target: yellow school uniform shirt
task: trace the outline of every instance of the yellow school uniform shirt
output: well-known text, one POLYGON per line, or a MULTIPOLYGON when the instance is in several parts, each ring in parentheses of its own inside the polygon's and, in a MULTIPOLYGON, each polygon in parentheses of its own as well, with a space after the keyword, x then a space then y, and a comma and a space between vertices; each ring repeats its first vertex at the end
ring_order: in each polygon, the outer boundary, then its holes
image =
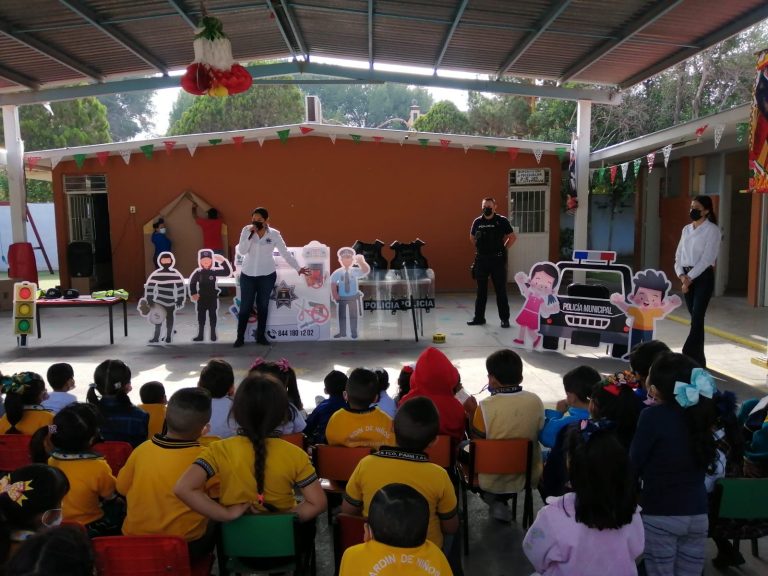
POLYGON ((369 447, 378 448, 382 445, 394 443, 393 422, 390 416, 377 407, 361 410, 355 410, 344 408, 336 411, 331 417, 326 428, 326 437, 328 445, 341 445, 349 447, 369 447))
POLYGON ((380 576, 452 576, 452 571, 442 551, 434 544, 428 540, 420 546, 413 548, 400 548, 387 545, 373 540, 350 547, 344 553, 341 563, 339 576, 359 576, 373 574, 380 576))
MULTIPOLYGON (((53 419, 53 413, 38 405, 32 406, 24 406, 23 414, 21 420, 15 425, 20 434, 33 435, 40 427, 50 425, 53 419)), ((5 414, 0 419, 0 434, 6 434, 11 427, 5 414)))
POLYGON ((457 512, 457 501, 456 494, 447 472, 438 465, 430 463, 426 454, 407 451, 398 448, 382 447, 376 454, 363 458, 358 464, 347 483, 344 497, 352 506, 363 507, 363 515, 367 517, 371 500, 378 490, 391 483, 402 483, 411 486, 424 496, 429 505, 430 515, 427 538, 439 547, 443 545, 443 536, 439 521, 452 518, 457 512))
MULTIPOLYGON (((258 498, 255 474, 255 452, 250 440, 243 436, 236 436, 215 442, 206 447, 195 462, 205 470, 209 479, 218 473, 220 480, 220 492, 219 503, 225 506, 246 502, 253 503, 257 508, 265 510, 258 502, 258 498)), ((294 489, 306 487, 318 479, 307 453, 297 446, 278 438, 267 438, 266 443, 267 454, 265 464, 264 501, 281 512, 290 510, 296 506, 294 489)))
POLYGON ((100 506, 100 499, 105 499, 113 496, 115 492, 116 480, 109 465, 101 455, 87 452, 78 454, 66 454, 54 451, 48 461, 48 465, 61 470, 66 475, 71 488, 62 501, 62 514, 65 521, 77 522, 84 525, 88 524, 103 517, 103 512, 100 506))
POLYGON ((157 434, 161 434, 163 429, 166 413, 166 405, 162 404, 141 404, 137 407, 149 414, 148 433, 148 439, 152 439, 157 434))
POLYGON ((179 478, 197 458, 203 449, 198 442, 172 439, 161 436, 157 436, 135 448, 126 463, 119 473, 117 479, 117 491, 125 496, 127 501, 127 514, 121 530, 126 535, 147 535, 156 534, 181 536, 188 541, 195 540, 203 536, 207 525, 207 518, 191 510, 174 495, 173 489, 179 478))

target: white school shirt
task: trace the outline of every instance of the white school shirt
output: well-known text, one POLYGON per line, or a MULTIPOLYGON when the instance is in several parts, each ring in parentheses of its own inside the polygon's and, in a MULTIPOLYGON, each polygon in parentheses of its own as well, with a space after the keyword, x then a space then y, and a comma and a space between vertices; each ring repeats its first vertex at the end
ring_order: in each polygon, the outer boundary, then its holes
POLYGON ((721 233, 719 227, 711 221, 707 220, 696 228, 693 227, 693 223, 687 225, 683 228, 680 240, 676 251, 675 262, 675 271, 678 276, 683 275, 685 266, 693 268, 687 274, 691 280, 695 279, 708 268, 714 265, 718 257, 721 239, 721 233))
POLYGON ((237 434, 238 425, 234 419, 229 417, 233 402, 230 396, 225 396, 221 398, 213 398, 211 404, 212 409, 210 421, 210 431, 207 433, 212 436, 217 436, 222 439, 231 437, 237 434))
POLYGON ((266 233, 260 238, 257 232, 254 232, 250 239, 252 228, 250 225, 243 227, 237 249, 244 259, 240 271, 249 276, 264 276, 275 272, 276 268, 272 252, 277 249, 282 257, 297 271, 301 268, 293 255, 289 252, 279 231, 271 227, 267 227, 266 233))
POLYGON ((54 414, 57 413, 66 406, 77 401, 77 397, 74 395, 67 392, 57 391, 53 391, 49 394, 48 398, 41 403, 44 408, 53 412, 54 414))

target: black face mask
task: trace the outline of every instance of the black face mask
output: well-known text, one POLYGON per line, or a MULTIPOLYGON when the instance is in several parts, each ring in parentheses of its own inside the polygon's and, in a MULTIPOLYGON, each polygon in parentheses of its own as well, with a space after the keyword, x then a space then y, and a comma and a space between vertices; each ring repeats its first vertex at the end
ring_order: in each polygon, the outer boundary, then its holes
POLYGON ((702 215, 701 211, 697 209, 691 209, 689 213, 691 220, 696 221, 700 220, 702 216, 702 215))
POLYGON ((484 209, 483 207, 483 212, 484 216, 491 216, 493 212, 493 209, 489 207, 485 207, 484 209))
POLYGON ((264 225, 264 223, 260 221, 253 221, 253 224, 257 230, 259 230, 263 229, 264 225))

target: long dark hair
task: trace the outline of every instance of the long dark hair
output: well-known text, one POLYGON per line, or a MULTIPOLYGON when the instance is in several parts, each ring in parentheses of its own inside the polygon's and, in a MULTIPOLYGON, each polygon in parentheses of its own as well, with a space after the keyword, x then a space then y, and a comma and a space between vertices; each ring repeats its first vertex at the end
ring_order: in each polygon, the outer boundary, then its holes
POLYGON ((675 399, 674 387, 677 382, 690 383, 692 370, 700 367, 694 360, 682 354, 670 352, 664 352, 658 356, 651 367, 649 377, 649 383, 655 387, 663 402, 678 410, 685 419, 689 435, 689 442, 694 461, 701 467, 711 471, 716 459, 716 443, 712 433, 716 420, 716 411, 713 399, 700 395, 696 404, 683 408, 675 399))
POLYGON ((252 367, 249 372, 249 375, 254 375, 260 373, 271 376, 283 383, 286 389, 290 403, 300 411, 303 410, 303 404, 299 393, 296 375, 294 370, 284 358, 277 362, 263 362, 252 367))
POLYGON ((616 433, 617 437, 624 447, 628 450, 634 436, 638 420, 642 407, 641 402, 630 386, 611 384, 608 380, 604 380, 593 387, 591 399, 591 410, 593 419, 608 419, 616 424, 616 433))
POLYGON ((39 515, 48 510, 59 508, 63 498, 69 490, 70 486, 67 477, 61 470, 42 464, 32 464, 15 470, 5 477, 10 485, 19 483, 24 484, 23 493, 15 499, 9 491, 0 495, 0 514, 11 529, 38 530, 39 515), (25 498, 21 502, 18 498, 25 498))
POLYGON ((24 541, 10 560, 7 567, 7 574, 30 576, 42 576, 48 574, 56 574, 60 576, 92 576, 94 572, 94 552, 84 530, 78 526, 64 525, 45 530, 24 541))
POLYGON ((702 207, 708 211, 707 216, 708 220, 714 224, 718 224, 718 220, 716 215, 714 211, 713 203, 711 197, 707 195, 698 195, 692 200, 702 205, 702 207))
POLYGON ((30 441, 30 450, 34 461, 44 462, 47 455, 47 442, 55 449, 67 453, 76 453, 86 451, 90 449, 99 432, 100 416, 97 409, 94 405, 80 402, 69 404, 54 416, 52 427, 44 426, 37 430, 30 441))
POLYGON ((115 359, 116 360, 105 360, 97 366, 94 372, 94 386, 89 387, 87 394, 87 401, 92 404, 99 406, 101 402, 99 396, 113 396, 126 406, 133 406, 127 392, 127 387, 131 381, 131 370, 123 361, 115 359))
POLYGON ((636 485, 632 477, 627 452, 613 430, 598 430, 586 434, 577 426, 573 426, 567 431, 566 450, 570 482, 576 495, 575 504, 576 521, 594 529, 617 529, 631 522, 636 508, 636 485))
POLYGON ((266 440, 275 429, 282 424, 289 404, 285 387, 278 380, 266 375, 255 374, 247 377, 238 386, 233 402, 232 415, 240 428, 240 433, 248 438, 252 443, 255 455, 255 475, 258 495, 264 495, 264 483, 267 452, 266 440))
POLYGON ((45 382, 40 374, 32 372, 22 372, 9 376, 5 376, 0 381, 2 388, 2 392, 6 394, 4 405, 7 419, 10 425, 7 434, 22 434, 15 426, 22 420, 24 413, 24 406, 39 404, 45 389, 45 382))

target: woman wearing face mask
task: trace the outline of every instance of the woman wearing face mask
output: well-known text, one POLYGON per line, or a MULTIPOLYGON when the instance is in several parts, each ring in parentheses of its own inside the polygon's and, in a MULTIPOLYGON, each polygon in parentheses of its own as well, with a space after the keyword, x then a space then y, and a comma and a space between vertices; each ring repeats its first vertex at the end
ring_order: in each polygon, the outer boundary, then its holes
POLYGON ((698 195, 691 203, 690 216, 692 223, 684 227, 675 257, 675 270, 681 282, 686 304, 691 317, 690 332, 681 352, 698 363, 703 367, 707 366, 704 351, 704 317, 715 286, 714 266, 720 249, 721 236, 711 198, 705 195, 698 195))
POLYGON ((258 318, 256 337, 257 344, 269 345, 265 333, 268 310, 269 298, 276 281, 276 269, 272 251, 277 248, 281 256, 301 275, 308 275, 308 270, 300 266, 292 254, 288 251, 280 232, 268 225, 269 214, 267 208, 259 207, 253 211, 251 225, 243 227, 237 249, 244 258, 240 271, 240 287, 241 297, 238 321, 237 338, 234 344, 236 348, 243 346, 245 333, 251 311, 255 302, 258 318))
POLYGON ((154 253, 153 262, 157 268, 159 266, 158 258, 161 252, 172 252, 172 244, 167 235, 167 229, 163 218, 162 217, 153 223, 153 233, 151 236, 151 240, 154 246, 154 253))

